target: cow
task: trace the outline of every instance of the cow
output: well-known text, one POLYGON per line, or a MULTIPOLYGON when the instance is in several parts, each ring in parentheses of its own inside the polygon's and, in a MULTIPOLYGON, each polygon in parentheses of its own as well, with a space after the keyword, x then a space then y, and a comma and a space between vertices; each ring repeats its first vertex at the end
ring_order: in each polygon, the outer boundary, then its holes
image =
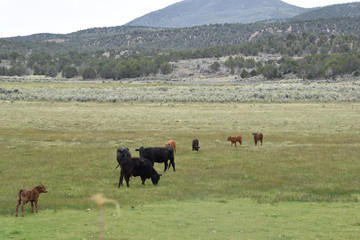
POLYGON ((236 147, 236 143, 239 142, 241 146, 242 142, 242 136, 237 136, 233 137, 229 136, 227 140, 227 141, 231 141, 231 147, 234 143, 236 147))
POLYGON ((130 154, 129 148, 123 146, 117 149, 117 159, 118 165, 115 169, 119 167, 121 163, 122 159, 129 157, 131 157, 131 152, 130 154))
POLYGON ((193 150, 198 151, 200 147, 199 144, 199 140, 198 139, 194 139, 192 142, 192 151, 195 151, 193 150))
POLYGON ((149 159, 154 165, 154 162, 160 163, 164 162, 164 173, 172 164, 173 170, 174 172, 175 170, 174 155, 174 149, 171 147, 153 147, 145 148, 142 146, 138 149, 135 150, 139 152, 140 158, 144 158, 149 159), (170 164, 168 166, 168 160, 170 160, 170 164))
POLYGON ((176 142, 173 140, 171 140, 167 142, 166 141, 165 146, 169 146, 173 148, 175 153, 176 153, 176 142))
POLYGON ((254 137, 254 142, 256 147, 257 146, 257 142, 260 141, 262 146, 263 138, 263 134, 261 133, 252 133, 254 137))
POLYGON ((36 212, 37 214, 38 212, 38 208, 37 204, 40 193, 47 193, 47 191, 44 185, 42 184, 37 186, 32 189, 21 189, 18 194, 18 198, 16 208, 16 218, 18 215, 18 208, 21 203, 21 205, 22 217, 24 217, 24 206, 27 202, 31 202, 31 211, 33 214, 33 205, 35 202, 36 212), (21 202, 21 200, 22 201, 22 205, 21 202))
POLYGON ((160 179, 161 174, 158 174, 156 170, 153 167, 153 165, 150 160, 149 160, 145 158, 127 157, 127 158, 122 159, 120 166, 121 168, 118 189, 121 185, 122 186, 123 179, 125 176, 125 179, 127 187, 129 187, 129 181, 131 176, 135 177, 140 176, 142 181, 143 186, 145 183, 146 179, 151 178, 153 185, 157 185, 160 179))

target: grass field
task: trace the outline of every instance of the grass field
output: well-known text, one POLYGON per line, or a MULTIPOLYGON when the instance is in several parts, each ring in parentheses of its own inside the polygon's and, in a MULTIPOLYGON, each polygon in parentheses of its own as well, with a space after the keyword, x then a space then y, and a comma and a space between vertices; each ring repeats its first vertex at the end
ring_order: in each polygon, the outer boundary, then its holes
MULTIPOLYGON (((111 203, 105 207, 106 239, 357 239, 360 235, 359 187, 360 179, 360 103, 310 103, 266 104, 216 103, 128 103, 0 101, 0 223, 0 239, 97 239, 99 234, 98 211, 90 196, 102 192, 105 197, 115 200, 122 206, 119 214, 111 203), (130 188, 117 188, 119 171, 116 167, 116 149, 121 146, 128 146, 133 156, 139 156, 135 149, 141 146, 161 146, 171 138, 177 141, 177 152, 175 156, 176 172, 170 171, 163 173, 158 186, 153 186, 148 179, 143 187, 139 178, 131 178, 130 188), (31 188, 41 183, 45 185, 49 192, 40 196, 38 214, 31 214, 27 204, 24 218, 14 218, 17 193, 21 188, 31 188), (233 147, 226 140, 229 135, 243 135, 243 146, 233 147), (264 145, 254 147, 251 132, 264 132, 264 145), (191 152, 192 138, 200 139, 200 152, 191 152)), ((155 164, 156 169, 162 173, 163 165, 155 164)))

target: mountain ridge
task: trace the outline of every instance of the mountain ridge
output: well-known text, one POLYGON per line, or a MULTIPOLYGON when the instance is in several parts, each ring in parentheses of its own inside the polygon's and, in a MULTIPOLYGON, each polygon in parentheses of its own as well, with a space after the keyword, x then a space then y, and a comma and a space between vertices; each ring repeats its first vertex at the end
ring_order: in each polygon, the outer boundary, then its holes
POLYGON ((284 19, 292 17, 310 10, 285 3, 285 2, 278 0, 194 0, 184 0, 184 1, 176 3, 167 7, 147 14, 141 17, 135 19, 124 25, 127 26, 139 26, 177 28, 182 27, 188 27, 209 24, 236 23, 248 23, 267 20, 280 19, 284 19))

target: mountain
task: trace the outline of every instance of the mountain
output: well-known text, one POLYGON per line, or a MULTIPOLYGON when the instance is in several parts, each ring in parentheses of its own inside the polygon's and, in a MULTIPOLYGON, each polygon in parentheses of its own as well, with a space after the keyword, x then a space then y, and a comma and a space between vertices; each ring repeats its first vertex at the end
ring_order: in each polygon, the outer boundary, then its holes
POLYGON ((351 17, 360 16, 360 3, 358 2, 352 2, 354 3, 340 4, 339 4, 327 6, 306 12, 298 15, 290 19, 291 20, 299 20, 301 21, 306 20, 310 20, 322 18, 324 19, 328 18, 337 17, 351 17))
POLYGON ((310 10, 288 4, 279 0, 183 0, 160 10, 147 14, 128 23, 125 25, 132 26, 167 27, 176 28, 196 26, 208 24, 239 23, 248 23, 267 20, 282 19, 290 18, 310 10))

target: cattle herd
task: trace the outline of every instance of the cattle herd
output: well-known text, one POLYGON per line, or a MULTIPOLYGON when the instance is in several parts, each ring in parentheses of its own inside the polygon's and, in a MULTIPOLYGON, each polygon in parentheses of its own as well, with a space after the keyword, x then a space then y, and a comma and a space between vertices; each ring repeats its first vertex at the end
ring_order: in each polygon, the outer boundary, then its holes
MULTIPOLYGON (((118 187, 122 187, 123 178, 125 178, 126 183, 129 188, 129 183, 130 177, 134 176, 135 177, 140 176, 143 185, 146 179, 150 178, 153 184, 157 185, 161 175, 154 169, 154 163, 164 163, 164 172, 172 166, 174 172, 175 168, 174 154, 176 151, 176 142, 172 140, 165 143, 165 147, 151 147, 145 148, 142 146, 134 151, 139 151, 139 157, 131 157, 131 153, 127 147, 121 147, 117 149, 117 160, 118 164, 121 168, 119 182, 118 187)), ((242 143, 242 136, 237 136, 233 137, 229 136, 227 141, 231 141, 231 146, 239 142, 240 146, 242 143)), ((254 137, 254 142, 256 147, 258 141, 260 141, 262 146, 263 137, 263 133, 252 133, 254 137)), ((195 138, 192 142, 192 151, 199 151, 199 140, 195 138)))
MULTIPOLYGON (((171 167, 175 173, 175 167, 174 154, 176 151, 176 142, 173 140, 170 141, 166 142, 164 147, 151 147, 145 148, 142 146, 138 149, 135 150, 139 152, 140 157, 132 157, 129 148, 123 146, 117 149, 117 159, 118 165, 115 169, 120 166, 121 169, 118 187, 122 186, 123 179, 124 177, 128 188, 130 177, 134 176, 135 177, 140 176, 143 185, 146 180, 150 178, 153 184, 157 185, 162 175, 157 172, 154 168, 154 163, 164 163, 164 172, 171 167)), ((24 216, 24 207, 27 202, 31 202, 32 213, 33 211, 33 205, 35 202, 36 212, 38 212, 37 204, 40 193, 46 193, 47 191, 44 185, 37 186, 32 189, 22 189, 19 191, 16 209, 16 216, 18 216, 18 209, 21 203, 22 216, 24 216)), ((226 140, 231 142, 231 146, 237 143, 242 144, 242 136, 230 137, 226 140)), ((263 139, 263 133, 252 133, 254 137, 255 147, 259 140, 262 146, 263 139)), ((192 142, 192 151, 199 151, 199 140, 195 138, 192 142)))

